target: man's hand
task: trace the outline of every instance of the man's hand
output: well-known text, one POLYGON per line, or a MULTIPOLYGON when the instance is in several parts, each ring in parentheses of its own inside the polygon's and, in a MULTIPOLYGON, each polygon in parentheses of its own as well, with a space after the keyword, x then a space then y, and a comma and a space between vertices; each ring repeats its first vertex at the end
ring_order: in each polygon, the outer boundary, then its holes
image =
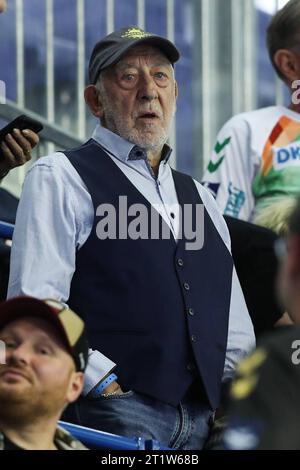
POLYGON ((38 135, 31 130, 26 129, 26 130, 21 131, 18 129, 14 129, 12 134, 7 134, 4 141, 0 144, 1 152, 5 159, 0 158, 0 178, 8 173, 11 169, 22 165, 31 159, 31 152, 34 147, 38 144, 39 140, 38 135))
POLYGON ((115 395, 119 395, 124 393, 122 390, 122 389, 119 384, 115 381, 114 381, 106 387, 102 393, 103 396, 112 394, 115 395))

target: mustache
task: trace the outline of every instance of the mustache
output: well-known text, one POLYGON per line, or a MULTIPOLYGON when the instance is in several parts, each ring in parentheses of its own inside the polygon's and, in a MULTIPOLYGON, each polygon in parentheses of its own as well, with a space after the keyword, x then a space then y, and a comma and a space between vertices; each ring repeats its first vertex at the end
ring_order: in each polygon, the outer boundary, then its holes
POLYGON ((15 358, 11 357, 10 357, 7 363, 1 366, 0 369, 0 379, 7 371, 19 374, 32 383, 32 378, 28 371, 26 370, 27 368, 20 364, 15 358))

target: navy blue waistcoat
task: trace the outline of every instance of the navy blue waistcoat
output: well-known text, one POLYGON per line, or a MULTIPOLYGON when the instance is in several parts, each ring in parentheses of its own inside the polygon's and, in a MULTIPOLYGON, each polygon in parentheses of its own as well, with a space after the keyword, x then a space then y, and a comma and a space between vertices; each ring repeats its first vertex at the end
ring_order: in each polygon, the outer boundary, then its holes
MULTIPOLYGON (((76 268, 71 285, 69 305, 85 319, 91 348, 97 349, 117 363, 116 372, 122 387, 140 392, 167 403, 176 406, 196 379, 200 378, 211 407, 215 409, 219 403, 227 340, 233 263, 229 252, 206 211, 204 217, 204 245, 201 250, 187 251, 184 237, 176 243, 172 236, 168 239, 113 239, 99 240, 96 231, 99 219, 96 215, 97 206, 104 203, 113 204, 118 214, 119 196, 127 196, 128 207, 137 203, 145 205, 150 213, 151 205, 115 164, 96 141, 91 140, 82 146, 65 153, 85 183, 91 196, 95 211, 93 227, 89 238, 76 254, 76 268)), ((179 204, 202 204, 201 199, 192 178, 173 170, 173 176, 179 204)), ((159 215, 161 225, 166 224, 159 215)))

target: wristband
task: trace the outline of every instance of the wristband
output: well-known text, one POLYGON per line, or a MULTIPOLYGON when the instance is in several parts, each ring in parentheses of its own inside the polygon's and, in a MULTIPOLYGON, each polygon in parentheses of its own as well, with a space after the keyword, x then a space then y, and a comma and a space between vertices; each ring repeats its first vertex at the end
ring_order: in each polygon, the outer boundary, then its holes
POLYGON ((117 378, 118 378, 116 374, 112 373, 103 381, 93 389, 90 393, 93 398, 96 398, 100 396, 107 386, 111 384, 112 382, 117 380, 117 378))

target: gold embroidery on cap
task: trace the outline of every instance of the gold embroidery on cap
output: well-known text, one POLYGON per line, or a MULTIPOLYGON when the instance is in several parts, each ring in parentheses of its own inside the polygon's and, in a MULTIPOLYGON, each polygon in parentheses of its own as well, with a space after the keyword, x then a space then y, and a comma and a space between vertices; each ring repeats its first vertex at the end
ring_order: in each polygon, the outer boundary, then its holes
POLYGON ((128 30, 123 33, 121 37, 125 38, 134 39, 140 39, 146 37, 151 36, 151 34, 144 31, 138 28, 129 28, 128 30))

